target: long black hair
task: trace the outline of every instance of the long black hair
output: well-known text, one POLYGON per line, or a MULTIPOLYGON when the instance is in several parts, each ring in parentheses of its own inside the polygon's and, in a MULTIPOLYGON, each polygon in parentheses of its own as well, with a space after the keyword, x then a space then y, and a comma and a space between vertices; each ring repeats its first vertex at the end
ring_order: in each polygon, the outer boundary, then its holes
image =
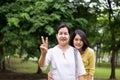
POLYGON ((82 30, 78 29, 76 29, 72 35, 70 41, 70 45, 74 47, 73 41, 75 37, 77 34, 82 38, 83 44, 82 51, 85 51, 86 49, 89 45, 89 43, 86 35, 82 30))

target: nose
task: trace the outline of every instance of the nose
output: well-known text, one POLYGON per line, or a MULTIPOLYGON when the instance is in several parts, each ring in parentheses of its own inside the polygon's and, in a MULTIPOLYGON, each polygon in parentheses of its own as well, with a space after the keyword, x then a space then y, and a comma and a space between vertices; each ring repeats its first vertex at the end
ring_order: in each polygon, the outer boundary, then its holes
POLYGON ((62 34, 62 37, 65 37, 65 34, 62 34))
POLYGON ((77 43, 81 43, 80 39, 79 41, 78 39, 77 43))

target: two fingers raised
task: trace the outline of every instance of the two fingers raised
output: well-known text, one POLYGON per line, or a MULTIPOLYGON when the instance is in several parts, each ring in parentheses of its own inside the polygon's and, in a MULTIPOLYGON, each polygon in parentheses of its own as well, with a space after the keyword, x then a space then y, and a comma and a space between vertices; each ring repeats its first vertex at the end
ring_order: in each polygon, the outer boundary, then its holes
POLYGON ((48 44, 48 37, 45 38, 45 40, 43 36, 41 36, 42 41, 43 45, 44 43, 48 44))

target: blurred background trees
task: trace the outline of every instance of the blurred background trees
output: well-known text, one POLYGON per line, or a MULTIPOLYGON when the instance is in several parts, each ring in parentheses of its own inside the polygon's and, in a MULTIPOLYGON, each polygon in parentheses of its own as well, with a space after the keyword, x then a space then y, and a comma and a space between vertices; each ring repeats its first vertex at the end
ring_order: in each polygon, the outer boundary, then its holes
MULTIPOLYGON (((0 70, 4 70, 6 69, 5 64, 6 57, 11 56, 15 55, 13 54, 18 54, 20 58, 22 55, 26 55, 24 58, 25 61, 32 57, 32 58, 37 57, 35 58, 39 58, 40 54, 39 49, 39 45, 41 44, 41 40, 40 36, 44 35, 49 37, 49 47, 54 46, 55 43, 56 45, 55 35, 55 31, 58 25, 62 22, 64 22, 70 26, 71 32, 78 28, 81 29, 86 32, 88 38, 90 42, 90 48, 91 46, 94 50, 95 48, 96 56, 96 63, 99 64, 103 59, 107 59, 108 63, 110 60, 111 64, 111 73, 109 78, 111 79, 115 79, 115 69, 118 65, 118 59, 120 56, 120 5, 120 1, 116 0, 0 0, 0 70), (104 55, 108 55, 107 57, 104 55)), ((38 73, 42 73, 38 66, 38 73)))

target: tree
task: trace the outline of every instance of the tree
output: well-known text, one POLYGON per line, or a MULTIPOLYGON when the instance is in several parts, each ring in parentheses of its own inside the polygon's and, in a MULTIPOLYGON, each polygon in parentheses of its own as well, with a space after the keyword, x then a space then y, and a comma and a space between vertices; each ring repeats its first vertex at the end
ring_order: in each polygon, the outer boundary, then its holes
MULTIPOLYGON (((21 56, 24 54, 26 54, 25 60, 27 60, 31 57, 35 57, 39 58, 40 54, 39 49, 39 45, 41 42, 40 36, 44 35, 49 37, 49 47, 53 46, 56 42, 54 34, 58 25, 62 22, 63 22, 67 23, 70 27, 71 31, 73 31, 77 28, 79 28, 86 32, 87 35, 90 42, 90 46, 93 48, 99 45, 103 45, 99 47, 99 50, 102 50, 102 52, 112 52, 112 61, 114 61, 114 53, 115 55, 117 51, 118 52, 120 44, 119 29, 120 18, 119 13, 119 9, 114 9, 110 8, 110 4, 114 3, 116 7, 119 6, 119 1, 116 0, 109 3, 109 1, 108 2, 104 1, 103 2, 99 1, 93 0, 87 2, 83 0, 73 0, 73 2, 69 2, 69 0, 6 0, 2 0, 0 6, 0 24, 1 22, 0 29, 0 33, 3 37, 0 42, 1 48, 2 46, 1 50, 3 50, 3 52, 0 56, 3 57, 2 60, 5 60, 5 56, 9 55, 10 56, 14 55, 16 53, 21 56), (114 41, 110 41, 110 39, 112 40, 114 41), (116 52, 113 51, 117 50, 116 51, 116 52), (114 29, 113 27, 114 24, 114 29)), ((113 71, 110 78, 113 79, 115 78, 114 69, 112 65, 111 68, 113 71)), ((110 63, 114 65, 114 62, 110 63)))
POLYGON ((80 13, 81 17, 85 18, 88 22, 89 25, 87 26, 90 26, 89 31, 87 27, 81 28, 86 31, 85 32, 89 33, 87 34, 88 36, 90 41, 93 45, 93 47, 98 46, 96 45, 100 45, 100 47, 97 47, 104 52, 112 53, 111 56, 111 72, 110 79, 116 79, 115 74, 115 57, 116 59, 115 55, 118 52, 119 48, 118 46, 120 45, 120 39, 118 35, 119 33, 119 28, 120 30, 119 25, 120 27, 119 23, 120 19, 119 12, 120 14, 119 6, 120 8, 119 1, 115 0, 115 1, 106 0, 108 1, 97 0, 99 1, 93 0, 87 2, 85 1, 81 1, 75 0, 78 1, 78 5, 83 6, 81 7, 78 6, 78 16, 80 13), (93 32, 90 32, 91 31, 93 32))
MULTIPOLYGON (((114 24, 114 23, 118 23, 119 22, 119 18, 118 19, 114 15, 117 15, 113 12, 112 3, 110 0, 107 0, 108 1, 108 5, 109 5, 109 26, 110 26, 110 31, 111 31, 111 38, 112 40, 111 41, 112 41, 111 49, 112 49, 112 56, 111 56, 111 75, 110 75, 110 79, 116 79, 116 77, 115 77, 115 59, 116 57, 115 57, 115 54, 117 54, 117 52, 119 48, 118 48, 118 45, 120 45, 119 41, 120 42, 120 39, 118 41, 116 40, 117 39, 117 36, 115 36, 116 31, 118 33, 120 31, 116 30, 118 26, 119 27, 120 25, 117 24, 114 24), (114 25, 116 28, 113 28, 114 25), (113 21, 112 21, 112 18, 113 18, 113 21), (116 44, 117 43, 117 44, 116 44)), ((119 2, 115 3, 116 6, 117 6, 117 4, 119 2)), ((119 15, 119 12, 117 13, 119 15)), ((118 16, 119 17, 119 16, 118 16)))
POLYGON ((50 41, 49 44, 55 43, 55 40, 52 39, 56 37, 51 35, 55 33, 56 26, 58 26, 61 22, 65 22, 68 24, 72 24, 68 21, 71 20, 72 22, 73 18, 72 15, 73 11, 72 10, 74 6, 73 5, 73 4, 68 1, 64 0, 44 0, 27 0, 29 1, 23 0, 15 0, 12 2, 3 2, 3 3, 0 8, 1 11, 0 14, 4 16, 4 18, 0 18, 5 24, 6 25, 1 25, 1 29, 0 30, 2 35, 4 36, 1 42, 0 43, 4 49, 4 55, 2 55, 3 59, 4 60, 5 60, 5 56, 9 55, 10 56, 14 55, 16 53, 22 56, 22 54, 26 54, 27 55, 25 59, 26 60, 27 60, 31 57, 38 57, 38 59, 40 54, 39 49, 39 45, 41 42, 40 36, 45 35, 43 36, 48 36, 50 41))

